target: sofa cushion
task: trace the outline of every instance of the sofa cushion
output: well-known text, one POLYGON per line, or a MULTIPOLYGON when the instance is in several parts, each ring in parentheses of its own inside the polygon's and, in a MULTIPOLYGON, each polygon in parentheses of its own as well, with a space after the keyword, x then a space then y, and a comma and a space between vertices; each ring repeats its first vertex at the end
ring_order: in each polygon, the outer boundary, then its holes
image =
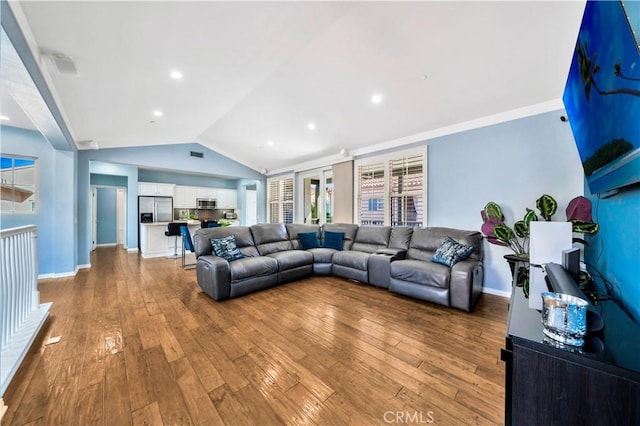
POLYGON ((290 250, 293 248, 284 224, 259 224, 250 227, 257 250, 263 256, 276 252, 290 250))
POLYGON ((230 269, 231 281, 232 283, 259 276, 265 276, 275 274, 278 272, 278 265, 275 259, 265 256, 260 256, 258 257, 242 258, 230 263, 230 269))
POLYGON ((337 252, 333 255, 332 262, 335 265, 339 265, 350 268, 355 269, 362 270, 366 271, 370 254, 368 253, 356 251, 340 251, 342 252, 337 252))
POLYGON ((350 250, 352 246, 356 233, 358 229, 358 224, 331 223, 329 224, 324 224, 322 228, 323 234, 328 231, 331 232, 344 232, 344 237, 342 249, 345 250, 350 250))
POLYGON ((339 251, 334 249, 328 248, 316 248, 308 250, 313 256, 314 263, 331 263, 334 254, 339 251))
POLYGON ((313 232, 317 234, 317 237, 320 242, 321 234, 321 229, 319 225, 303 224, 285 224, 285 227, 288 234, 289 239, 292 244, 294 250, 302 249, 298 235, 300 233, 309 233, 313 232))
POLYGON ((322 248, 329 248, 341 251, 343 248, 344 236, 344 232, 339 232, 325 231, 323 237, 323 243, 322 248))
POLYGON ((218 227, 214 228, 210 228, 198 229, 193 238, 195 252, 196 256, 209 255, 213 254, 213 248, 210 242, 212 238, 214 239, 226 237, 230 235, 234 235, 237 246, 244 256, 255 256, 259 255, 255 248, 252 235, 248 227, 218 227))
POLYGON ((445 238, 440 245, 431 259, 434 262, 442 264, 451 267, 458 262, 467 258, 473 250, 474 247, 461 244, 449 237, 445 237, 445 238))
POLYGON ((391 278, 411 282, 417 284, 443 288, 449 288, 450 278, 450 268, 441 264, 430 262, 426 262, 419 260, 398 260, 391 263, 391 278))
POLYGON ((236 245, 236 241, 234 235, 230 235, 222 238, 212 238, 210 241, 216 256, 223 258, 229 262, 239 259, 244 257, 236 245))
POLYGON ((303 250, 287 250, 289 251, 275 252, 266 256, 277 260, 279 272, 292 269, 299 267, 313 264, 313 254, 303 250))
POLYGON ((469 257, 475 260, 482 260, 483 255, 482 250, 482 234, 478 231, 471 231, 440 227, 430 227, 423 229, 415 229, 412 235, 409 251, 406 257, 411 258, 415 257, 428 261, 435 252, 445 237, 449 237, 460 243, 475 247, 469 257), (427 253, 420 255, 416 255, 415 250, 420 250, 427 253))
POLYGON ((301 249, 306 250, 314 248, 318 248, 321 247, 320 241, 319 241, 317 232, 310 232, 306 233, 302 232, 298 233, 298 237, 301 249))
POLYGON ((410 227, 393 227, 390 234, 388 248, 408 250, 409 246, 414 229, 410 227))
POLYGON ((354 242, 350 250, 361 251, 361 252, 372 253, 381 248, 386 248, 388 244, 391 230, 391 226, 360 226, 355 237, 354 242))

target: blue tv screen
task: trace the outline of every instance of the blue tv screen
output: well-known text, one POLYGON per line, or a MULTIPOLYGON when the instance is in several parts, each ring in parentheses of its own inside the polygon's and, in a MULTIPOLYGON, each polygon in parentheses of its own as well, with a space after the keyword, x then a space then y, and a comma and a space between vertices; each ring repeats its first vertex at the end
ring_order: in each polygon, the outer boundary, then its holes
POLYGON ((563 98, 564 104, 591 193, 600 193, 640 182, 640 41, 640 1, 587 1, 563 98))

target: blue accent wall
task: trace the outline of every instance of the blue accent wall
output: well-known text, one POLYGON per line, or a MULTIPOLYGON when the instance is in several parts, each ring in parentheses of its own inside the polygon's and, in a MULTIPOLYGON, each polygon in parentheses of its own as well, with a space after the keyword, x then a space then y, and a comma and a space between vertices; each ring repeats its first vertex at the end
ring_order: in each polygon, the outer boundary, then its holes
MULTIPOLYGON (((565 209, 569 201, 576 196, 584 194, 584 181, 582 168, 569 124, 558 119, 564 112, 559 110, 436 138, 428 141, 428 225, 479 230, 482 224, 480 212, 489 200, 498 203, 503 209, 507 224, 511 225, 525 214, 527 207, 535 210, 535 200, 545 193, 552 195, 558 202, 558 211, 553 219, 557 221, 566 220, 565 209)), ((502 256, 512 252, 504 247, 484 242, 485 288, 510 293, 512 280, 508 265, 502 256)))
POLYGON ((117 199, 116 188, 112 187, 101 187, 96 189, 97 195, 97 230, 96 243, 97 245, 116 244, 117 240, 117 199))
MULTIPOLYGON (((587 235, 585 239, 589 244, 585 249, 585 261, 594 266, 613 286, 614 296, 621 300, 636 321, 640 323, 640 186, 621 188, 619 193, 608 198, 596 195, 589 195, 593 205, 593 220, 599 224, 599 232, 593 235, 587 235)), ((597 282, 602 290, 603 284, 599 279, 597 282)))
POLYGON ((56 150, 39 132, 6 126, 0 126, 1 149, 3 153, 36 157, 38 160, 37 213, 22 214, 1 212, 0 217, 0 225, 3 229, 34 224, 38 226, 38 275, 70 274, 75 272, 77 255, 77 231, 75 226, 76 212, 76 156, 74 152, 56 150))
POLYGON ((128 187, 128 180, 126 176, 121 176, 107 175, 96 173, 91 173, 90 178, 90 184, 96 186, 101 185, 101 186, 128 187))

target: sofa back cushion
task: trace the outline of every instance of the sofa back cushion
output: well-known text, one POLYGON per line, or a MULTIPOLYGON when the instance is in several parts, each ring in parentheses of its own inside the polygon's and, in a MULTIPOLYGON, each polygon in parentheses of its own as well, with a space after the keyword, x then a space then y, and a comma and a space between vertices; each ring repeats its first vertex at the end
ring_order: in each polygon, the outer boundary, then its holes
POLYGON ((302 249, 298 235, 300 233, 306 233, 315 232, 318 236, 319 241, 321 237, 320 227, 318 225, 302 224, 287 224, 285 225, 290 242, 291 241, 293 249, 302 249))
POLYGON ((350 250, 369 253, 373 253, 380 248, 387 248, 391 231, 391 226, 360 226, 357 231, 354 242, 350 250))
POLYGON ((254 245, 253 238, 249 227, 237 227, 221 227, 198 229, 195 234, 193 240, 195 253, 197 257, 204 255, 211 255, 213 251, 210 240, 215 239, 223 238, 234 234, 237 246, 242 254, 246 257, 251 257, 260 256, 254 245))
POLYGON ((408 227, 393 227, 390 234, 388 248, 408 250, 414 228, 408 227))
POLYGON ((430 227, 422 229, 414 229, 407 255, 407 259, 412 259, 425 261, 429 261, 445 238, 449 237, 458 242, 465 245, 472 246, 473 250, 468 258, 481 261, 483 257, 482 246, 482 234, 478 231, 471 231, 440 227, 430 227))
POLYGON ((354 224, 331 223, 329 224, 324 224, 322 227, 323 231, 336 232, 344 232, 343 250, 350 250, 353 244, 356 233, 358 229, 358 225, 354 224))
POLYGON ((293 246, 290 240, 284 224, 281 223, 277 224, 261 224, 251 226, 251 232, 258 252, 263 256, 273 253, 288 250, 292 250, 293 246))

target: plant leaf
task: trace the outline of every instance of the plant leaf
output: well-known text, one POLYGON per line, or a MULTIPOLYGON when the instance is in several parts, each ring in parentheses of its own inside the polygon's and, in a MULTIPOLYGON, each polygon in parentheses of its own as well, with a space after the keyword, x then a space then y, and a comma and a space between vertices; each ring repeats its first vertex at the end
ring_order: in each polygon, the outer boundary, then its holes
POLYGON ((521 220, 514 223, 514 228, 515 234, 519 237, 524 238, 528 236, 529 235, 529 231, 527 223, 525 221, 521 220))
POLYGON ((543 217, 545 221, 550 221, 552 216, 556 213, 557 207, 557 203, 555 199, 551 196, 547 194, 543 194, 540 198, 536 200, 536 206, 540 212, 541 216, 543 217))
POLYGON ((524 285, 527 284, 527 294, 525 294, 528 298, 528 289, 529 275, 529 271, 528 267, 520 266, 516 274, 516 281, 515 285, 519 287, 523 287, 523 291, 524 289, 524 285))
POLYGON ((504 219, 501 208, 500 207, 497 203, 493 202, 488 202, 485 206, 483 210, 485 215, 488 219, 495 218, 502 222, 504 219))
POLYGON ((593 234, 597 233, 599 229, 599 224, 592 222, 588 222, 577 220, 569 220, 572 224, 572 228, 573 232, 580 233, 593 234))
POLYGON ((515 238, 514 231, 509 227, 503 223, 494 226, 494 234, 497 239, 505 243, 509 243, 509 241, 515 238))
POLYGON ((584 222, 592 222, 592 205, 590 200, 582 196, 578 196, 571 200, 568 205, 566 209, 567 220, 569 221, 578 220, 584 222))

